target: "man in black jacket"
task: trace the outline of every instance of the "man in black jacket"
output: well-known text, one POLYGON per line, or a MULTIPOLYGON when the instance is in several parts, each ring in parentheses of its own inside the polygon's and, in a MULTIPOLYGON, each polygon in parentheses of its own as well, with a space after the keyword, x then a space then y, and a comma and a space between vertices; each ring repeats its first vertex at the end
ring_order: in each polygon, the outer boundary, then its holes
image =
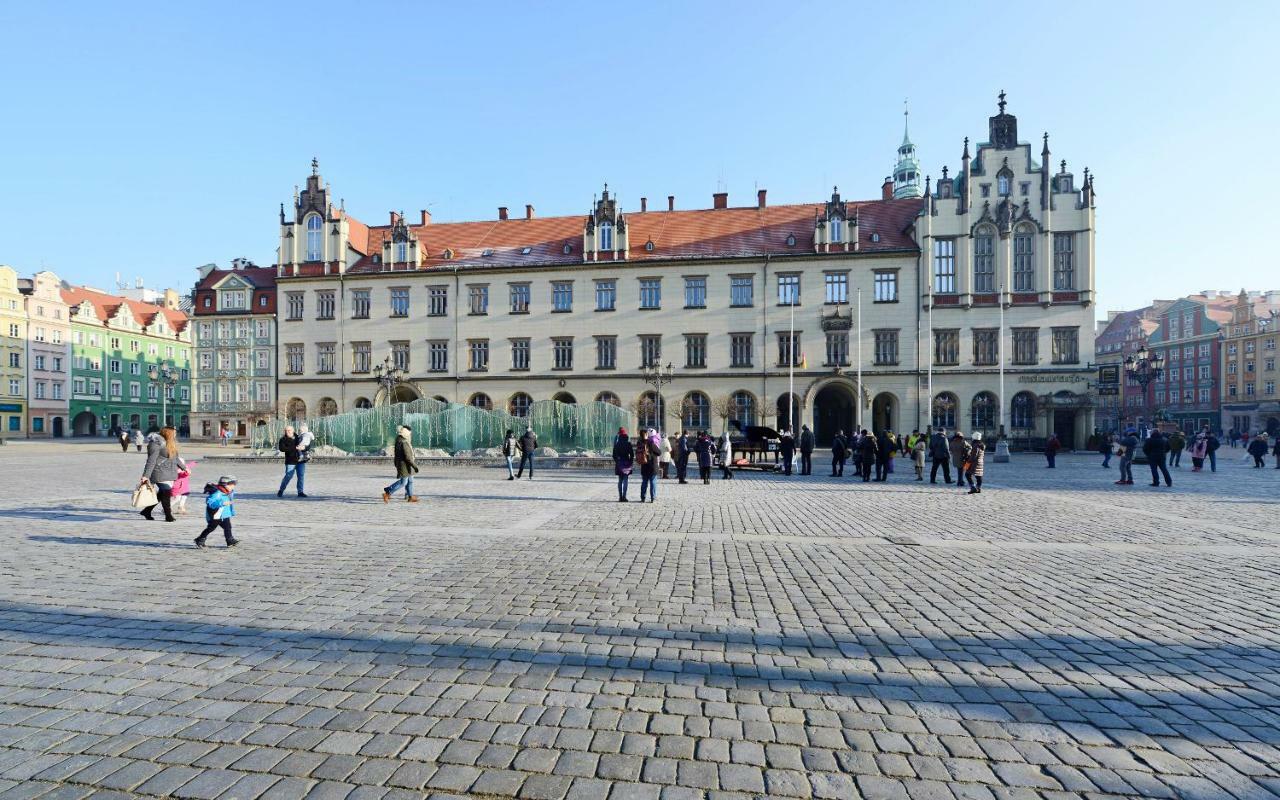
POLYGON ((891 448, 887 432, 883 431, 876 435, 876 452, 875 456, 876 476, 875 480, 879 482, 886 482, 889 468, 889 463, 891 456, 891 448))
POLYGON ((783 430, 780 435, 779 450, 783 468, 784 475, 790 476, 792 473, 792 466, 795 450, 795 441, 789 430, 783 430))
POLYGON ((1157 429, 1152 431, 1150 435, 1143 444, 1142 449, 1148 460, 1152 478, 1151 486, 1156 487, 1160 485, 1160 474, 1163 474, 1166 486, 1172 487, 1172 480, 1166 464, 1166 458, 1169 448, 1167 436, 1157 429))
POLYGON ((812 475, 812 455, 815 445, 815 438, 813 433, 807 425, 803 425, 799 439, 799 448, 801 456, 801 475, 812 475))
POLYGON ((950 469, 950 452, 944 429, 938 429, 931 434, 928 445, 932 463, 930 474, 930 482, 934 484, 940 466, 943 471, 945 483, 951 484, 950 469))
POLYGON ((687 484, 687 470, 692 446, 687 431, 682 431, 676 443, 674 457, 678 482, 679 484, 687 484))
POLYGON ((832 477, 842 477, 845 463, 848 451, 848 443, 842 430, 836 432, 832 442, 832 477))
POLYGON ((872 468, 877 460, 878 445, 876 439, 864 429, 861 433, 859 445, 860 472, 863 482, 870 482, 872 468))
POLYGON ((532 480, 533 476, 533 460, 534 452, 537 448, 537 438, 531 426, 527 426, 524 434, 519 441, 519 446, 521 457, 518 469, 517 468, 516 478, 522 477, 526 462, 528 463, 529 473, 529 479, 532 480))

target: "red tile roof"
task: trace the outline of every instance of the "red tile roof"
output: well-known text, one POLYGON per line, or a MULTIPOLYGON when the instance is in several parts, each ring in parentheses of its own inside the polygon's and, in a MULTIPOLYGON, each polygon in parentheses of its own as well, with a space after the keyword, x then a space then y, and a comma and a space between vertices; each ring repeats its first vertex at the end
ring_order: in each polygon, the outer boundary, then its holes
MULTIPOLYGON (((629 243, 627 262, 813 254, 815 216, 825 213, 825 203, 678 211, 653 211, 625 213, 629 243), (796 237, 794 247, 786 244, 789 235, 796 237), (647 242, 653 242, 653 250, 646 250, 647 242)), ((423 251, 422 268, 446 267, 512 267, 581 264, 585 214, 569 216, 415 225, 409 227, 423 251), (452 260, 442 257, 446 248, 454 253, 452 260)), ((848 202, 850 213, 856 211, 859 222, 859 253, 915 250, 919 249, 909 233, 923 202, 920 198, 880 201, 848 202)), ((382 265, 373 261, 373 254, 381 255, 383 242, 391 236, 391 226, 367 227, 350 217, 353 248, 366 254, 348 272, 381 272, 382 265), (368 238, 364 250, 355 239, 358 230, 368 238)))
POLYGON ((235 274, 243 278, 256 288, 261 289, 273 287, 276 280, 276 270, 271 267, 250 267, 236 270, 226 269, 213 269, 205 277, 198 281, 195 287, 196 291, 210 289, 226 276, 231 274, 235 274))
POLYGON ((127 304, 135 320, 140 324, 146 326, 151 324, 157 314, 163 314, 172 330, 178 332, 184 330, 188 321, 186 314, 177 310, 166 309, 158 305, 107 294, 79 286, 69 286, 61 290, 63 300, 70 306, 76 306, 88 300, 93 306, 100 321, 110 320, 117 312, 121 304, 127 304))

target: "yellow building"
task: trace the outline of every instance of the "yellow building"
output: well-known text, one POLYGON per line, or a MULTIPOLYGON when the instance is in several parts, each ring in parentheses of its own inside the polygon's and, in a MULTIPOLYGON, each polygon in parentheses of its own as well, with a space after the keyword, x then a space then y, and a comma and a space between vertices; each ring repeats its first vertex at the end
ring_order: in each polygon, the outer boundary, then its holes
POLYGON ((25 299, 18 287, 17 272, 8 266, 0 265, 0 437, 11 438, 25 435, 27 371, 26 356, 27 323, 25 299))
POLYGON ((1278 361, 1277 341, 1280 337, 1280 291, 1248 292, 1242 289, 1232 309, 1231 322, 1224 325, 1220 346, 1222 350, 1223 378, 1221 382, 1221 429, 1251 435, 1266 432, 1273 436, 1280 431, 1280 371, 1278 361))

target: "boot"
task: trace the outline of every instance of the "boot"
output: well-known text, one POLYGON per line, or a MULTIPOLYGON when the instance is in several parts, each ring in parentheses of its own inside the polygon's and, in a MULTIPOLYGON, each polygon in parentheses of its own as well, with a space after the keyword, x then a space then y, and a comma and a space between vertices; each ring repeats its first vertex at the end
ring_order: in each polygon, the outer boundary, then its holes
POLYGON ((406 502, 411 503, 418 503, 420 499, 416 496, 410 496, 406 498, 406 502))
POLYGON ((385 489, 382 493, 382 499, 384 503, 388 503, 391 496, 385 489))

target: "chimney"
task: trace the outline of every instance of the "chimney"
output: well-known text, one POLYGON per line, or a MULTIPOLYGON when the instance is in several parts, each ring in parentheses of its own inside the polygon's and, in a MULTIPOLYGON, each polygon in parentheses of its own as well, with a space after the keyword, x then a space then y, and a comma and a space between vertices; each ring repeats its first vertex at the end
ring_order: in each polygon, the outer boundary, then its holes
POLYGON ((882 187, 882 200, 889 200, 893 199, 894 185, 891 177, 886 177, 886 178, 882 187))
POLYGON ((421 220, 420 224, 425 226, 430 223, 431 219, 430 213, 426 209, 420 210, 421 220))
POLYGON ((713 209, 723 209, 727 208, 727 200, 728 192, 718 192, 713 194, 713 209))
POLYGON ((758 208, 762 209, 766 208, 766 189, 759 189, 757 193, 758 201, 758 208))
POLYGON ((389 211, 389 225, 394 226, 399 218, 399 216, 396 211, 389 211))
POLYGON ((674 207, 675 197, 674 195, 668 195, 668 211, 674 211, 674 207))
POLYGON ((499 220, 504 221, 508 220, 508 207, 503 206, 498 208, 498 216, 499 220))
POLYGON ((525 219, 530 220, 534 218, 534 207, 530 204, 526 204, 525 209, 525 219))
POLYGON ((640 210, 642 214, 647 211, 647 197, 641 197, 640 202, 640 210))

